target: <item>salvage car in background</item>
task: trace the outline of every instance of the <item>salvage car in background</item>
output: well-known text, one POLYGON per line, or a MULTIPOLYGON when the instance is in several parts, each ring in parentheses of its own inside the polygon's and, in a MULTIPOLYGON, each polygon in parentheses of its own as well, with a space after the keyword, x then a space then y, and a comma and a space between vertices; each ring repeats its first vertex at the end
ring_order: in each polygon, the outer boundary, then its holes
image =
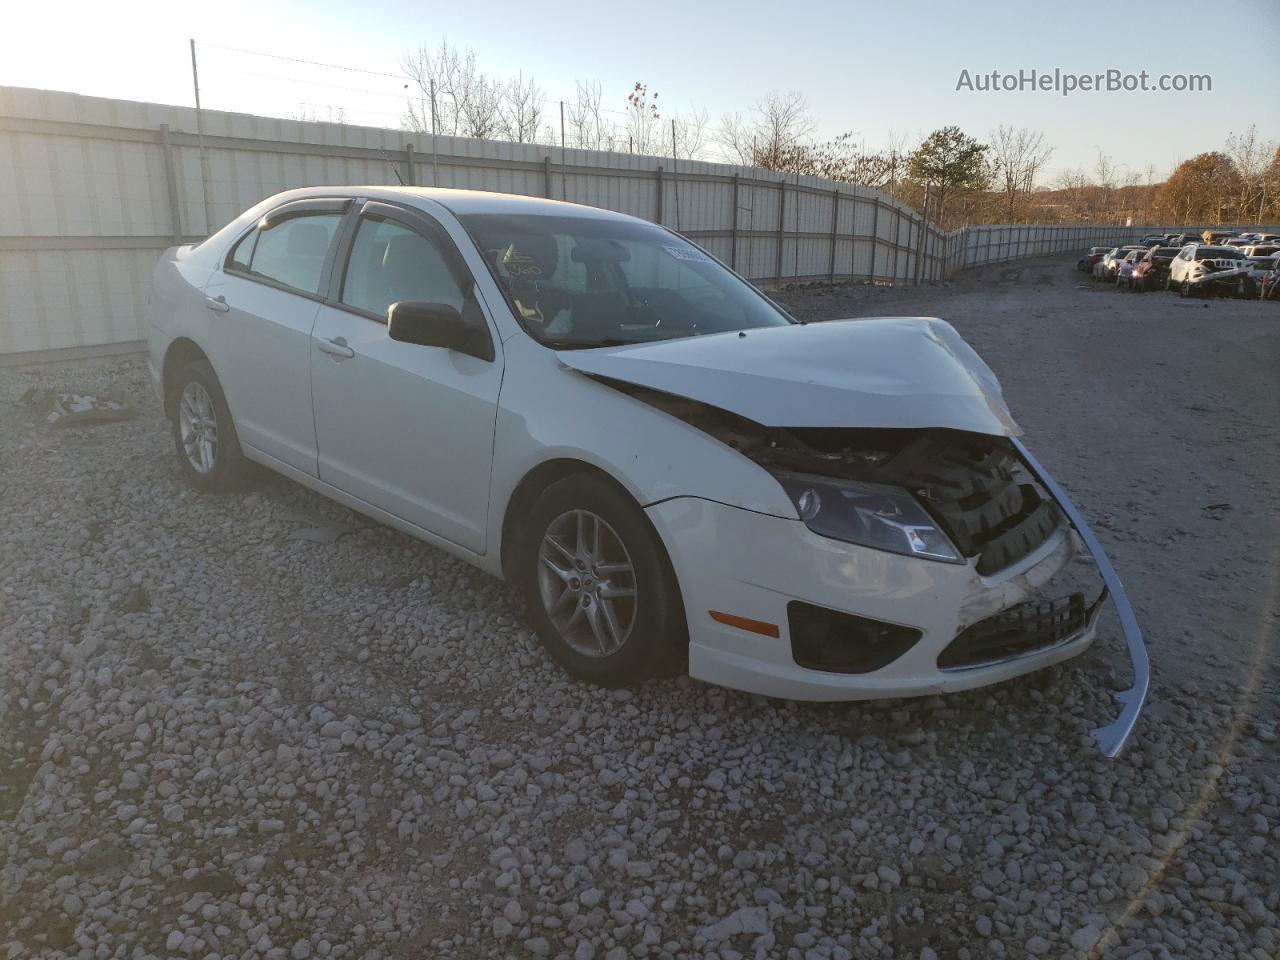
POLYGON ((1272 272, 1280 260, 1280 252, 1264 256, 1246 256, 1244 261, 1246 272, 1243 282, 1242 295, 1248 298, 1259 297, 1263 283, 1268 274, 1272 272))
POLYGON ((1262 300, 1280 300, 1280 255, 1274 259, 1272 268, 1262 277, 1259 283, 1259 295, 1262 300))
POLYGON ((1095 246, 1090 248, 1088 253, 1077 261, 1077 270, 1084 272, 1091 272, 1096 263, 1112 248, 1095 246))
POLYGON ((1263 258, 1270 257, 1280 252, 1280 244, 1272 243, 1257 242, 1252 244, 1245 245, 1239 248, 1242 254, 1247 258, 1263 258))
POLYGON ((1166 289, 1177 291, 1183 297, 1198 295, 1240 296, 1243 291, 1244 276, 1247 272, 1243 255, 1238 248, 1205 244, 1188 244, 1171 262, 1166 289))
POLYGON ((1137 265, 1146 254, 1144 249, 1131 249, 1125 256, 1116 262, 1116 285, 1118 289, 1134 290, 1134 273, 1137 265))
POLYGON ((1170 264, 1180 251, 1178 247, 1163 246, 1150 249, 1135 266, 1132 278, 1131 289, 1137 292, 1165 289, 1170 266, 1170 264))
POLYGON ((931 318, 897 317, 800 324, 738 275, 674 232, 641 220, 576 204, 483 192, 369 186, 296 189, 261 202, 199 245, 170 248, 154 271, 148 316, 151 374, 171 423, 178 467, 194 487, 228 491, 246 480, 251 460, 517 584, 526 598, 529 618, 550 655, 573 676, 614 687, 682 669, 703 680, 770 696, 818 701, 923 695, 984 686, 1058 663, 1089 648, 1107 592, 1117 601, 1136 676, 1121 718, 1096 734, 1104 750, 1114 754, 1131 729, 1148 683, 1145 648, 1114 571, 1078 512, 1025 448, 993 373, 948 324, 931 318))
POLYGON ((1102 254, 1100 258, 1094 262, 1091 272, 1091 279, 1095 281, 1100 281, 1107 275, 1109 271, 1108 267, 1111 260, 1122 255, 1119 247, 1112 247, 1102 254))
POLYGON ((1144 253, 1147 248, 1140 245, 1126 245, 1114 248, 1103 256, 1094 267, 1093 273, 1094 279, 1109 283, 1114 281, 1119 268, 1119 263, 1132 252, 1144 253))

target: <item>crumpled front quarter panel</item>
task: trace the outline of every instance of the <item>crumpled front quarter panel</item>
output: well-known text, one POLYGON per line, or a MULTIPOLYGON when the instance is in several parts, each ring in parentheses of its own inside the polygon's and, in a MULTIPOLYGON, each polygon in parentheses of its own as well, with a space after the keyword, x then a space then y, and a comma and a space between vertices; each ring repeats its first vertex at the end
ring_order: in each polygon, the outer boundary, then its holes
MULTIPOLYGON (((493 496, 494 517, 503 516, 512 491, 529 471, 543 462, 562 458, 580 460, 606 472, 625 487, 642 506, 679 496, 703 497, 757 512, 796 519, 795 509, 778 482, 761 467, 705 433, 626 394, 565 367, 559 360, 566 355, 545 349, 521 334, 505 342, 506 364, 496 427, 493 496)), ((501 524, 490 524, 490 544, 496 548, 501 524)))

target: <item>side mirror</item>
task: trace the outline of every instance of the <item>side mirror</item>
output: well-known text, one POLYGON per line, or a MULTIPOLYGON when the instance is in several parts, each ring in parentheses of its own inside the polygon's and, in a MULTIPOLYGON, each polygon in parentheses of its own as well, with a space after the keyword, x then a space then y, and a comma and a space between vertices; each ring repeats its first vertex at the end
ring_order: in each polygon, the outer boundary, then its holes
POLYGON ((391 303, 387 313, 388 333, 392 340, 424 346, 433 346, 453 350, 461 349, 471 338, 471 332, 459 311, 452 306, 439 303, 416 301, 391 303))

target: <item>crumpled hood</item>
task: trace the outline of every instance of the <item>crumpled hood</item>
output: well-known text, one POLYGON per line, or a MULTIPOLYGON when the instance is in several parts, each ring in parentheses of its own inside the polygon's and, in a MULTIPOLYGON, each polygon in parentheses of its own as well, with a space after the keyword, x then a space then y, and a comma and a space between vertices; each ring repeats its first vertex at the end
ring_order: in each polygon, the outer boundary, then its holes
POLYGON ((769 427, 949 428, 993 435, 1014 436, 1021 432, 1008 410, 995 374, 949 324, 934 317, 883 317, 790 325, 624 346, 560 351, 560 362, 580 372, 657 390, 717 407, 769 427))

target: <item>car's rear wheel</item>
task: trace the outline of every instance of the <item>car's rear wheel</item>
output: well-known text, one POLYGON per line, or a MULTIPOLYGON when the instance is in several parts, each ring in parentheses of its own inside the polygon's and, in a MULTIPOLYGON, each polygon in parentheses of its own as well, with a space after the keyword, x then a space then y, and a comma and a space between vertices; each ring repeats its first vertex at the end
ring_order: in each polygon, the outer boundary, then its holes
POLYGON ((175 374, 170 385, 170 401, 173 414, 173 433, 179 466, 188 482, 205 492, 224 492, 240 488, 251 478, 252 465, 243 455, 225 397, 215 374, 208 362, 202 358, 185 365, 175 374))
POLYGON ((626 493, 604 479, 583 472, 556 482, 540 495, 531 509, 517 564, 533 627, 551 656, 574 677, 609 687, 629 686, 676 668, 687 643, 687 630, 678 585, 662 544, 643 510, 626 493))

